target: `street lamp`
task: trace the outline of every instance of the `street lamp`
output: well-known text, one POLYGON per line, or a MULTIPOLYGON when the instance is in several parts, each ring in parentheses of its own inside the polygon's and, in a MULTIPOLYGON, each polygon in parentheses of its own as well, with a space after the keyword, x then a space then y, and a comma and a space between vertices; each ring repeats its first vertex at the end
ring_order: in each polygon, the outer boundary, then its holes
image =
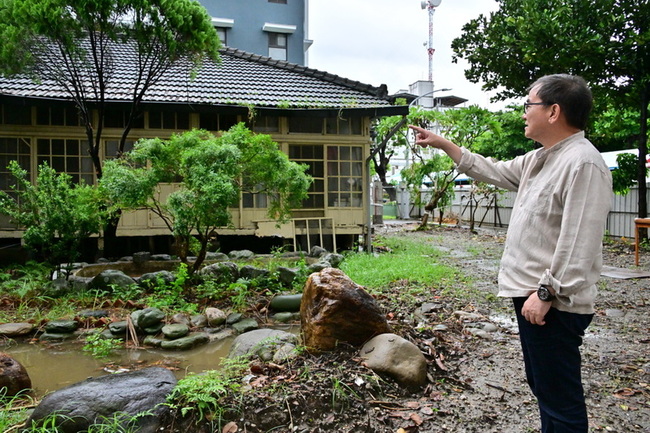
MULTIPOLYGON (((449 88, 444 88, 440 89, 437 89, 416 97, 414 100, 409 103, 409 108, 415 104, 416 102, 425 97, 428 96, 432 95, 437 92, 446 91, 450 91, 453 89, 449 88)), ((434 106, 433 102, 431 103, 432 107, 434 106)))

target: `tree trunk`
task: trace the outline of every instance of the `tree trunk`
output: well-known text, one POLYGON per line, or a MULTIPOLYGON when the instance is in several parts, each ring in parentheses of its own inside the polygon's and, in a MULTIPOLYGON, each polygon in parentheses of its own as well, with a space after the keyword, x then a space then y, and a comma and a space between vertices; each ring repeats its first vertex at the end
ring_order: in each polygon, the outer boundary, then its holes
POLYGON ((118 210, 115 215, 111 216, 107 222, 103 232, 103 237, 104 247, 103 256, 107 258, 120 256, 126 254, 120 248, 116 233, 121 215, 121 210, 118 210))

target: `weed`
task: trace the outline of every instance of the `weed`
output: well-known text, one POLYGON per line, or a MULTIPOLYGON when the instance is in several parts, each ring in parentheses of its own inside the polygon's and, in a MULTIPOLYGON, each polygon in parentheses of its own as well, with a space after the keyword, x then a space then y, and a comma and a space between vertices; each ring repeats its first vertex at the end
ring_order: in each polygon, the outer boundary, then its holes
POLYGON ((99 297, 111 297, 115 299, 137 299, 141 297, 143 290, 139 287, 137 285, 133 284, 126 286, 119 286, 114 284, 110 286, 110 292, 98 292, 95 294, 99 297))
POLYGON ((199 299, 213 299, 217 300, 222 298, 224 290, 223 286, 216 281, 212 279, 206 279, 201 282, 195 287, 196 295, 199 299))
POLYGON ((349 401, 354 398, 356 399, 360 399, 360 396, 348 385, 336 377, 332 378, 332 407, 337 408, 342 412, 346 410, 350 405, 349 401))
POLYGON ((89 426, 87 433, 134 433, 140 430, 140 426, 137 425, 140 418, 156 415, 150 411, 145 411, 135 415, 131 415, 127 413, 117 412, 108 417, 102 417, 99 422, 89 426))
POLYGON ((209 419, 221 419, 228 408, 222 407, 221 402, 229 393, 238 393, 241 387, 240 379, 243 373, 248 367, 248 362, 242 358, 224 359, 220 370, 205 371, 201 374, 190 374, 180 380, 168 398, 167 403, 172 409, 180 410, 181 416, 193 415, 197 423, 209 419))
POLYGON ((171 282, 167 283, 160 278, 153 288, 154 293, 144 299, 148 306, 163 309, 161 310, 170 309, 191 313, 196 313, 196 305, 187 302, 184 297, 184 292, 186 285, 189 281, 190 277, 187 264, 181 262, 175 274, 175 279, 171 282))
POLYGON ((116 350, 122 346, 121 341, 104 337, 99 331, 86 337, 86 343, 83 347, 83 351, 89 353, 96 358, 107 358, 116 350))
POLYGON ((27 415, 27 412, 33 404, 33 399, 26 393, 21 393, 15 396, 6 396, 7 387, 2 387, 0 390, 0 413, 0 431, 5 432, 9 431, 15 426, 24 421, 27 415))
POLYGON ((247 304, 246 300, 247 300, 249 293, 249 281, 245 279, 240 278, 234 283, 230 284, 229 291, 233 293, 231 297, 232 304, 234 309, 238 311, 245 309, 247 304))

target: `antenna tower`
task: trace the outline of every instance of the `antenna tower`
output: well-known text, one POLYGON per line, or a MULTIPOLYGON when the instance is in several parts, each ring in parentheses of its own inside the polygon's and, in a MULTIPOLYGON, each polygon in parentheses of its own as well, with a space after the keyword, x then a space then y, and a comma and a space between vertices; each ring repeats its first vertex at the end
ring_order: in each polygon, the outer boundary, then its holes
POLYGON ((433 16, 436 8, 441 4, 441 0, 421 0, 421 9, 427 9, 429 18, 428 40, 428 44, 427 48, 429 65, 428 76, 428 81, 433 81, 433 55, 435 51, 433 47, 433 16))

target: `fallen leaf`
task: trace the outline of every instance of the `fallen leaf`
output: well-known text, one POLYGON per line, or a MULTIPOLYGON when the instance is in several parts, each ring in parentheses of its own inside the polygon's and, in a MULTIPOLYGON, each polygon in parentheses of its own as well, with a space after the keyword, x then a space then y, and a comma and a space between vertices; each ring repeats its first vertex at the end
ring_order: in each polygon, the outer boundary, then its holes
POLYGON ((624 388, 619 390, 615 391, 613 395, 618 398, 626 398, 634 395, 638 392, 636 390, 629 388, 624 388))
POLYGON ((416 413, 412 413, 410 414, 410 418, 416 425, 420 426, 423 422, 422 418, 416 413))
POLYGON ((261 387, 265 385, 268 380, 268 376, 260 376, 253 380, 248 384, 252 387, 261 387))

